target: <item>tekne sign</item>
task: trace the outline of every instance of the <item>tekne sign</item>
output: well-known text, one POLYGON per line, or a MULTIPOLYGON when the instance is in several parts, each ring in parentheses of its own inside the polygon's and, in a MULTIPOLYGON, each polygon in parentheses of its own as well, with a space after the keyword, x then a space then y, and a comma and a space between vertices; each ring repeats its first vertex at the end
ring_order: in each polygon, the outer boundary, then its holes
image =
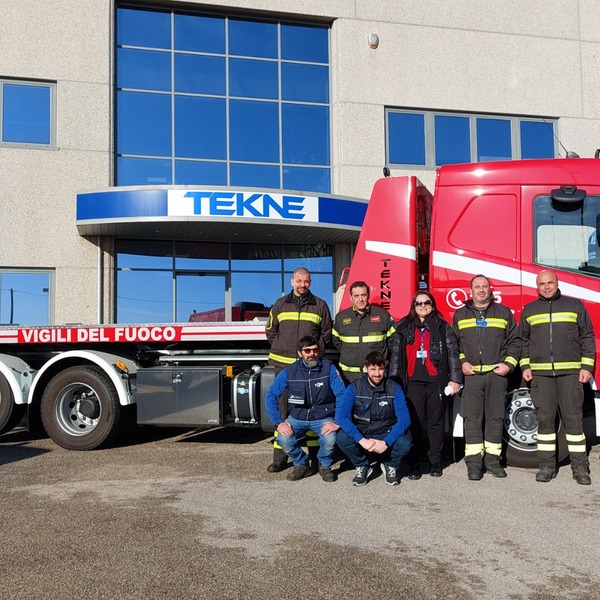
POLYGON ((192 216, 255 219, 307 221, 319 223, 318 197, 242 191, 223 190, 219 191, 201 190, 169 190, 167 199, 168 205, 168 216, 192 216))

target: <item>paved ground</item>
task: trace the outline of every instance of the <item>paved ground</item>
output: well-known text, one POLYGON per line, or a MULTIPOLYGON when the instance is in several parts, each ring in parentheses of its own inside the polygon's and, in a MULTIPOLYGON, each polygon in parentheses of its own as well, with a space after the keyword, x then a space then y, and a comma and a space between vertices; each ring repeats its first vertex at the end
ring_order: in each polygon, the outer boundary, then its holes
POLYGON ((168 430, 141 429, 130 438, 128 445, 92 452, 68 452, 46 439, 29 439, 22 430, 0 436, 0 509, 4 526, 0 532, 0 580, 3 599, 152 599, 156 598, 245 599, 294 598, 311 599, 467 599, 490 598, 496 600, 600 599, 600 473, 599 446, 591 451, 593 486, 579 486, 572 480, 569 467, 563 467, 552 484, 536 484, 533 471, 511 469, 503 481, 487 476, 480 482, 468 482, 463 462, 449 466, 440 480, 425 475, 420 481, 403 480, 399 488, 388 487, 379 476, 362 489, 351 486, 352 471, 342 472, 337 483, 324 484, 318 476, 294 483, 285 480, 285 473, 270 476, 265 470, 270 454, 268 440, 253 432, 221 429, 203 433, 168 430))

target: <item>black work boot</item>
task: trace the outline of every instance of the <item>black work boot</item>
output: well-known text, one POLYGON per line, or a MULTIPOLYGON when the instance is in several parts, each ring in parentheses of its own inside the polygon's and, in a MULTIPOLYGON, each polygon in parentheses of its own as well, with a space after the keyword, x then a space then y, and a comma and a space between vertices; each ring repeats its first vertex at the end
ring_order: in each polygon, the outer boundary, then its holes
POLYGON ((577 466, 572 468, 572 473, 573 477, 578 484, 583 485, 591 485, 591 480, 588 469, 584 466, 577 466))
POLYGON ((273 461, 267 468, 268 473, 276 473, 280 472, 284 470, 288 467, 288 457, 282 449, 278 448, 273 448, 273 461))
POLYGON ((504 468, 500 465, 499 461, 497 462, 491 462, 490 464, 486 464, 486 471, 490 473, 493 476, 499 478, 504 478, 508 476, 504 468))
POLYGON ((543 483, 549 482, 556 477, 556 469, 550 466, 541 466, 536 476, 536 481, 539 482, 545 482, 543 483))

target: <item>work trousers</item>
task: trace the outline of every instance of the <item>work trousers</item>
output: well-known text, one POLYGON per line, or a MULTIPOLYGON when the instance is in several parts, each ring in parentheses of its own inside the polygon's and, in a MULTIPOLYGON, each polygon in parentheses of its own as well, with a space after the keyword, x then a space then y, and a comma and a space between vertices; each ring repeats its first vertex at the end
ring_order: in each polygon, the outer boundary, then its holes
MULTIPOLYGON (((372 453, 365 450, 350 436, 341 429, 337 433, 337 442, 338 446, 356 468, 361 467, 368 467, 373 460, 384 464, 389 467, 399 468, 402 460, 409 452, 411 447, 411 441, 409 436, 405 434, 400 436, 385 453, 381 454, 372 453)), ((380 434, 372 434, 367 437, 372 439, 383 440, 388 434, 388 432, 380 434)))
POLYGON ((505 408, 505 397, 507 386, 507 379, 497 375, 492 370, 488 373, 465 376, 460 412, 464 419, 465 449, 465 462, 468 467, 474 466, 481 468, 484 461, 486 465, 498 464, 501 456, 503 423, 505 408))
POLYGON ((441 461, 444 434, 443 423, 445 408, 445 404, 439 393, 439 385, 437 381, 408 381, 406 398, 411 418, 410 430, 412 435, 413 448, 409 457, 409 461, 413 466, 417 466, 426 453, 430 463, 435 464, 441 461))
POLYGON ((584 392, 582 383, 579 383, 579 374, 566 374, 552 377, 534 375, 531 384, 531 392, 532 400, 537 411, 538 421, 538 429, 537 442, 539 467, 547 466, 556 469, 556 416, 559 409, 565 431, 572 467, 589 467, 585 438, 582 421, 584 392))

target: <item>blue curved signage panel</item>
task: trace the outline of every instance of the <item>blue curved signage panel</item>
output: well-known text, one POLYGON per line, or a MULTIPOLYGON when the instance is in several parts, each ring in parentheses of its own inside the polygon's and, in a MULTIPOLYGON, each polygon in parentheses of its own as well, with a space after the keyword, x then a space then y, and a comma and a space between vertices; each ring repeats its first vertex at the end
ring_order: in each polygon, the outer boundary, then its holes
POLYGON ((119 221, 153 217, 159 220, 171 219, 176 220, 237 219, 263 221, 274 220, 328 226, 342 226, 359 229, 362 225, 367 205, 367 201, 329 196, 316 196, 292 194, 283 192, 215 188, 197 189, 171 189, 157 188, 138 189, 112 188, 104 191, 86 192, 77 195, 77 224, 102 221, 119 221))

